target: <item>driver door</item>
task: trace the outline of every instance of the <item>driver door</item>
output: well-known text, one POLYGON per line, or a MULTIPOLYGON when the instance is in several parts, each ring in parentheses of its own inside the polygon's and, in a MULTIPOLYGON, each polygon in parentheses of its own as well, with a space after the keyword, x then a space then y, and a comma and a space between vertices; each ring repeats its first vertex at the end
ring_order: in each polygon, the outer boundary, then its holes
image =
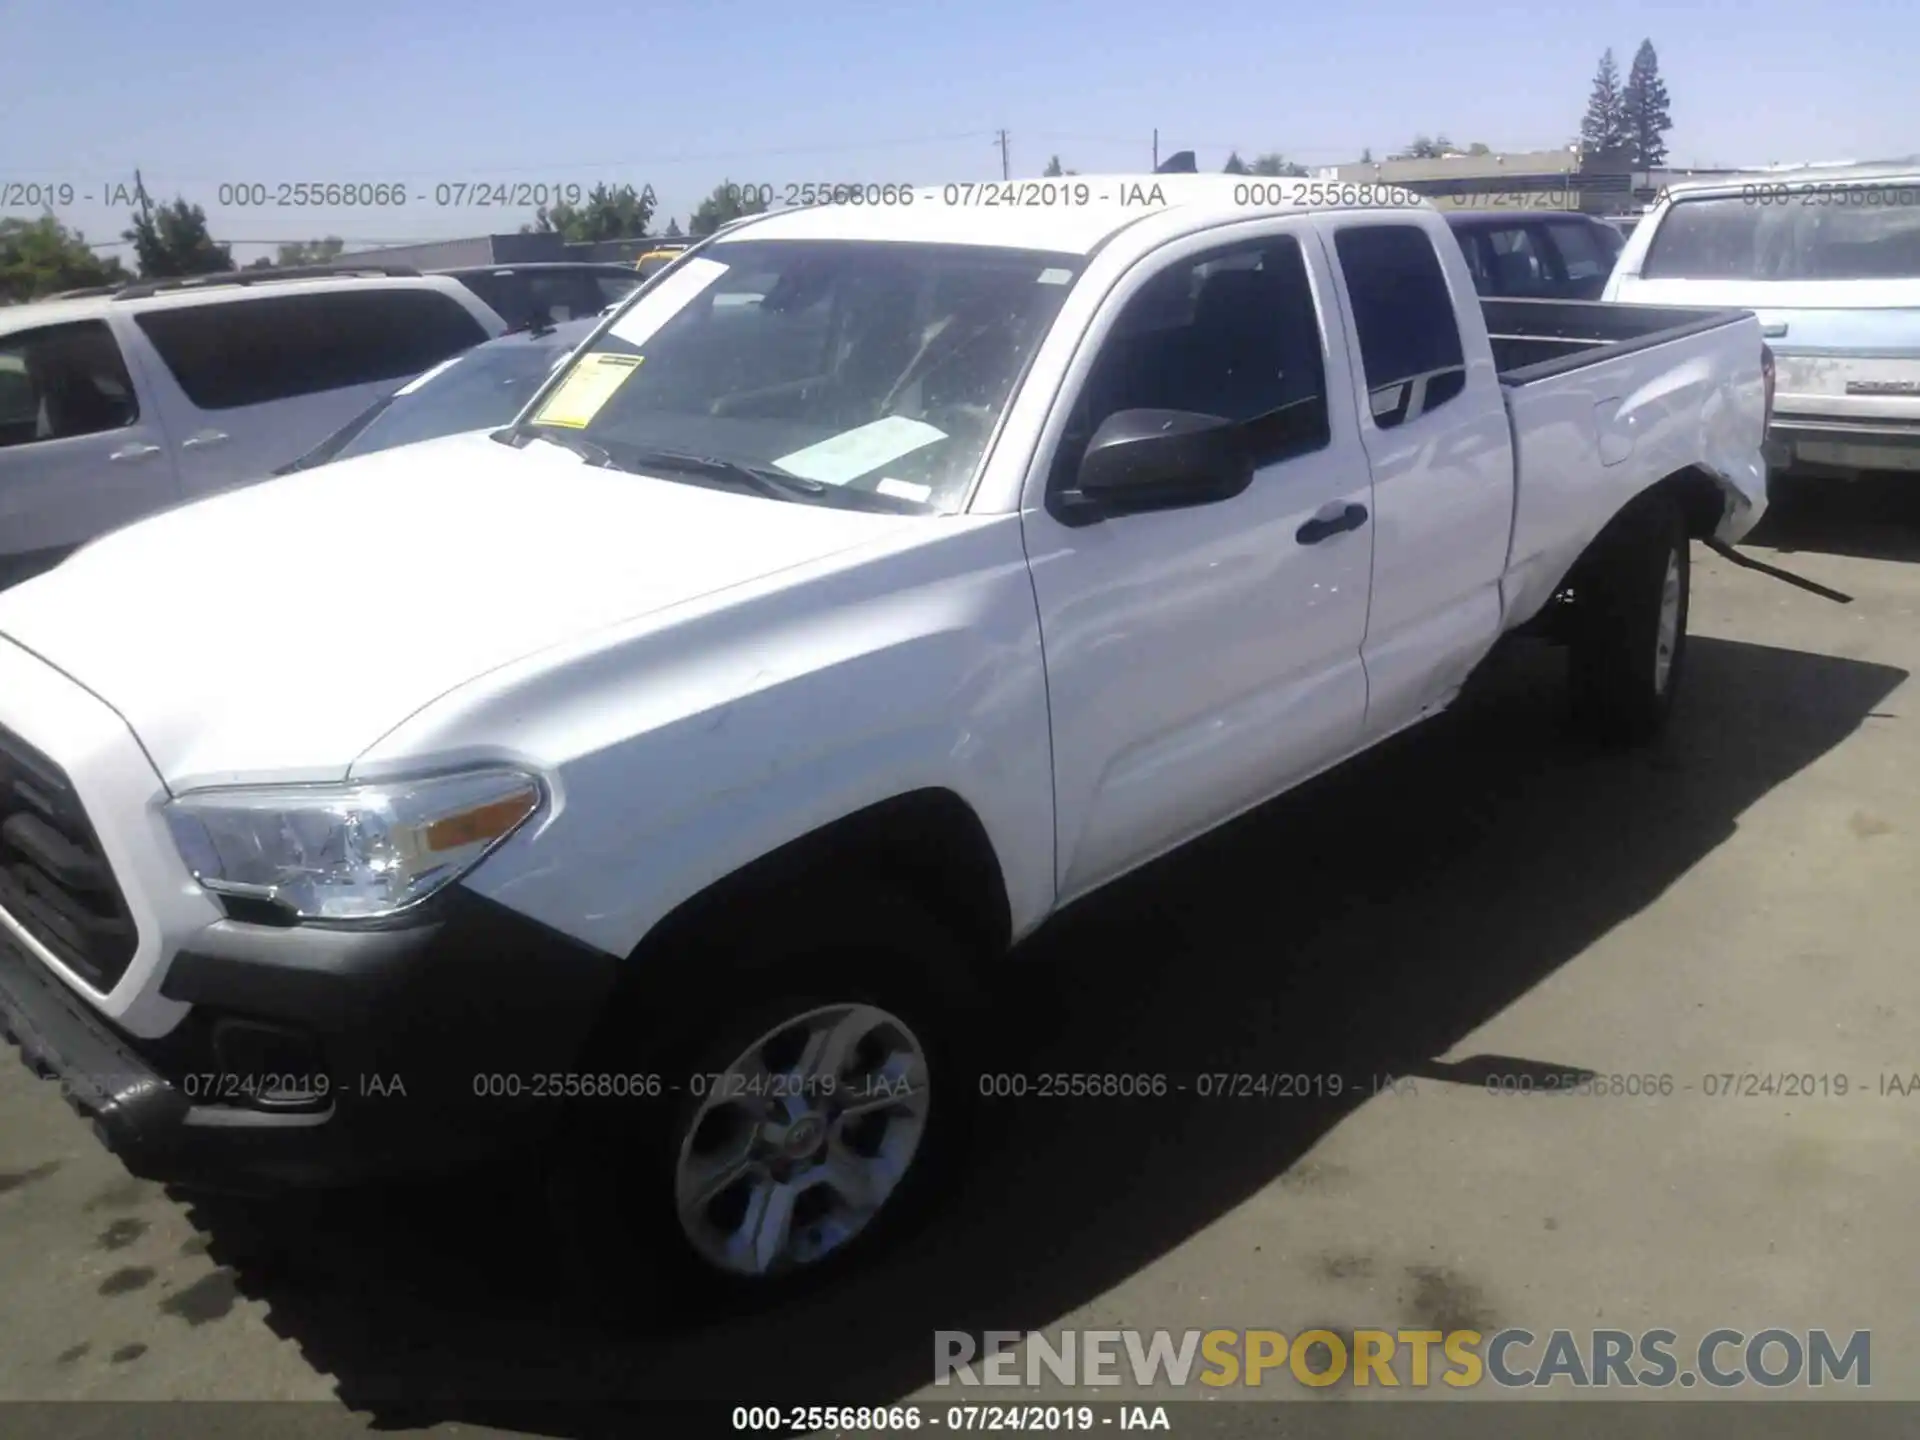
POLYGON ((1096 317, 1048 427, 1046 493, 1070 487, 1088 438, 1108 414, 1135 407, 1195 410, 1249 423, 1258 467, 1251 486, 1227 501, 1065 524, 1033 490, 1022 517, 1045 647, 1054 739, 1058 885, 1063 900, 1087 891, 1251 806, 1342 756, 1358 741, 1368 699, 1360 648, 1366 629, 1373 535, 1365 519, 1329 535, 1310 521, 1371 511, 1371 481, 1344 361, 1330 383, 1328 354, 1345 354, 1329 263, 1312 232, 1269 221, 1252 223, 1224 247, 1217 232, 1170 245, 1125 276, 1096 317))

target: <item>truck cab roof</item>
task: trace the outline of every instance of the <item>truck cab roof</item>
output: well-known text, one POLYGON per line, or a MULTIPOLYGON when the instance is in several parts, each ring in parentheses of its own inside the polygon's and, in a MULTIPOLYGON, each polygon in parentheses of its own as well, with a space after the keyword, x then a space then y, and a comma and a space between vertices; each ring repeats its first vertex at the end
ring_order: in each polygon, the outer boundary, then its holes
POLYGON ((1152 215, 1178 210, 1190 216, 1195 229, 1260 215, 1342 210, 1435 209, 1426 199, 1404 188, 1227 175, 1112 174, 991 182, 971 181, 913 189, 911 200, 871 205, 842 204, 785 209, 743 222, 717 238, 862 240, 995 246, 1088 256, 1125 228, 1152 215))

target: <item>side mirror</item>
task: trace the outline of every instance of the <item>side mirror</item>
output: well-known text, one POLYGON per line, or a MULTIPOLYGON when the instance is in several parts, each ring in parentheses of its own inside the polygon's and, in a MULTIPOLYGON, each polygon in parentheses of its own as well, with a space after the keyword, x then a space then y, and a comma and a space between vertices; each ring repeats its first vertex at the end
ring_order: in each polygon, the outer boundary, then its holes
POLYGON ((1116 412, 1103 422, 1089 442, 1079 467, 1076 487, 1055 494, 1055 514, 1066 523, 1087 523, 1104 515, 1214 503, 1237 496, 1250 485, 1256 466, 1239 424, 1220 417, 1185 411, 1140 409, 1116 412))

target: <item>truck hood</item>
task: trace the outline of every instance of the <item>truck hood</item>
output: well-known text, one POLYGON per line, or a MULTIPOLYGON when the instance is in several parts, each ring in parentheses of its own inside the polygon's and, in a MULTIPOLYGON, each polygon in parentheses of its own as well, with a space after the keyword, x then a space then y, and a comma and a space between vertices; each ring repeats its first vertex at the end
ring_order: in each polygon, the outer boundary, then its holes
POLYGON ((223 494, 162 513, 97 540, 51 571, 0 595, 0 631, 114 706, 139 738, 170 789, 260 779, 337 780, 371 743, 421 707, 486 671, 597 628, 632 620, 861 545, 923 520, 799 504, 596 468, 559 447, 537 442, 517 451, 477 433, 401 447, 223 494))

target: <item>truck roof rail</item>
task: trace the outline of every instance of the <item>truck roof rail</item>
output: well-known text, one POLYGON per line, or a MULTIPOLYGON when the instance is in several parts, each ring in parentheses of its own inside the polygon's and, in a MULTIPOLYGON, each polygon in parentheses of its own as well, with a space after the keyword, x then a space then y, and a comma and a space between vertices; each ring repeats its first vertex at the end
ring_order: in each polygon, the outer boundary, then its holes
POLYGON ((344 262, 306 266, 270 267, 214 272, 206 274, 135 282, 112 291, 115 300, 129 300, 178 291, 289 280, 327 278, 401 278, 418 277, 422 273, 417 267, 365 262, 344 262))

